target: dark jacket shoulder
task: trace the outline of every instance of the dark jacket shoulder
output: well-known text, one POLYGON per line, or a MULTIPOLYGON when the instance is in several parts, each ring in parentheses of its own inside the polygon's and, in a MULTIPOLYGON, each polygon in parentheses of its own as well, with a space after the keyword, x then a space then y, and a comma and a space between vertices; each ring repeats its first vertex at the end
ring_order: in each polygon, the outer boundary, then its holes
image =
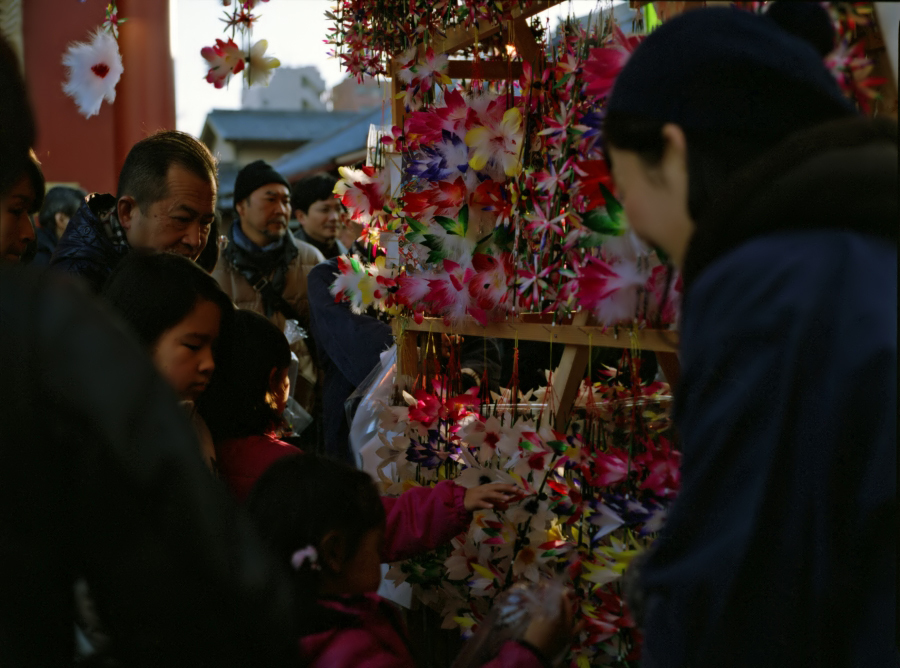
POLYGON ((72 218, 58 243, 50 261, 50 266, 66 272, 78 275, 86 281, 94 292, 99 292, 103 283, 124 253, 113 244, 103 227, 103 221, 114 209, 117 200, 112 195, 95 193, 88 197, 72 218))

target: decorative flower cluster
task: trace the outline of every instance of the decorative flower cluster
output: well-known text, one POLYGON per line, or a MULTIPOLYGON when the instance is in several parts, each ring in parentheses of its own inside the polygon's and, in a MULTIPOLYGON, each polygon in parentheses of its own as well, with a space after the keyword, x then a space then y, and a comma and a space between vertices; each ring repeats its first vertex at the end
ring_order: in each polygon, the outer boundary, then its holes
POLYGON ((431 35, 444 33, 453 26, 471 27, 480 22, 498 23, 512 19, 512 10, 516 8, 528 9, 534 0, 385 0, 375 3, 368 0, 337 0, 334 9, 325 15, 334 23, 325 42, 334 48, 328 54, 340 58, 345 69, 360 81, 366 76, 387 75, 390 58, 409 49, 426 45, 431 35))
POLYGON ((484 618, 495 597, 519 581, 542 581, 562 574, 577 592, 578 616, 584 628, 570 651, 571 666, 610 664, 639 657, 641 637, 624 603, 619 580, 632 558, 649 545, 680 485, 680 454, 670 441, 666 386, 658 382, 643 387, 616 374, 605 382, 581 386, 579 415, 564 434, 551 427, 544 412, 548 398, 506 389, 485 402, 478 388, 454 394, 447 376, 434 376, 430 388, 403 394, 406 406, 384 407, 380 420, 379 477, 388 494, 398 493, 414 484, 431 485, 442 479, 454 479, 466 488, 493 481, 518 485, 523 497, 506 510, 478 511, 467 534, 457 538, 444 550, 394 565, 386 577, 394 581, 412 583, 416 597, 443 614, 443 628, 459 627, 470 633, 484 618))
MULTIPOLYGON (((402 156, 404 187, 393 197, 387 171, 342 169, 336 192, 354 219, 366 225, 371 239, 386 231, 399 233, 403 273, 369 305, 405 307, 417 316, 439 316, 450 322, 470 316, 482 323, 525 312, 545 311, 567 315, 576 310, 591 310, 602 324, 633 323, 663 325, 675 322, 679 283, 669 267, 627 231, 622 208, 613 193, 610 175, 598 141, 604 99, 639 38, 625 36, 614 24, 606 36, 591 35, 575 28, 540 73, 524 62, 522 78, 501 84, 500 90, 463 90, 449 86, 443 68, 447 62, 427 51, 422 63, 407 53, 398 76, 409 84, 407 107, 420 107, 426 91, 440 90, 438 103, 409 114, 402 130, 397 127, 385 142, 402 156)), ((335 293, 369 277, 364 265, 343 265, 347 276, 335 293)))
POLYGON ((105 99, 110 105, 115 101, 116 93, 115 88, 124 71, 122 60, 118 47, 119 26, 127 20, 119 17, 116 3, 112 2, 107 5, 103 22, 92 34, 89 42, 75 42, 69 46, 63 58, 63 64, 67 69, 67 79, 63 86, 64 92, 75 100, 81 114, 88 118, 99 113, 102 103, 105 99))
MULTIPOLYGON (((268 85, 274 69, 281 65, 277 58, 265 56, 268 45, 267 40, 261 39, 247 49, 254 22, 260 17, 252 12, 259 0, 243 0, 236 2, 233 10, 225 12, 225 32, 231 31, 231 35, 227 40, 217 39, 215 45, 201 49, 201 55, 210 66, 205 80, 218 89, 227 85, 233 75, 243 72, 248 87, 255 84, 268 85), (233 39, 238 32, 244 39, 245 47, 241 48, 233 39)), ((223 0, 223 5, 230 6, 232 0, 223 0)))
POLYGON ((865 38, 859 39, 859 30, 871 27, 874 23, 874 3, 862 3, 840 2, 838 3, 824 3, 831 13, 839 40, 838 46, 826 57, 825 62, 837 80, 845 94, 853 100, 864 113, 871 112, 871 101, 881 98, 876 89, 888 80, 884 77, 871 76, 875 65, 865 52, 865 38))

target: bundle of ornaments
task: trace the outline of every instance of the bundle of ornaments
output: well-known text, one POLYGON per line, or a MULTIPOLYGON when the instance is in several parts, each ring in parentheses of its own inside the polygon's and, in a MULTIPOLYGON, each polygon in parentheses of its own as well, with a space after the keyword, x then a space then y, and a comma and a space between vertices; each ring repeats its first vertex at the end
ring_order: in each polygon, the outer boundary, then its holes
POLYGON ((377 244, 386 231, 399 240, 399 268, 344 259, 333 294, 350 301, 357 311, 373 307, 395 314, 441 317, 451 323, 470 317, 483 324, 530 312, 552 312, 564 317, 580 310, 591 311, 599 324, 666 327, 676 320, 680 283, 672 269, 628 231, 600 144, 604 99, 638 38, 625 36, 614 23, 604 19, 590 31, 572 24, 540 70, 525 61, 520 79, 489 83, 454 84, 447 76, 448 58, 426 48, 420 60, 415 46, 404 54, 397 75, 406 84, 402 94, 409 111, 404 126, 383 139, 389 154, 403 163, 400 173, 373 167, 343 168, 336 190, 351 217, 364 225, 366 237, 377 244))
POLYGON ((514 386, 486 398, 482 387, 458 393, 458 374, 450 363, 447 374, 435 374, 411 393, 403 392, 404 406, 382 406, 378 433, 379 479, 386 494, 398 494, 415 485, 432 485, 449 478, 466 487, 492 482, 510 483, 522 489, 521 498, 504 510, 477 511, 468 532, 454 539, 449 547, 392 566, 386 579, 412 585, 414 597, 440 614, 445 629, 460 628, 465 636, 475 631, 493 606, 496 597, 520 582, 562 581, 573 588, 577 599, 576 620, 584 625, 568 653, 567 666, 628 665, 640 657, 641 636, 625 604, 622 577, 631 560, 650 545, 679 486, 680 454, 672 440, 667 384, 657 382, 641 385, 638 373, 606 370, 597 382, 583 382, 574 418, 566 425, 554 425, 548 405, 532 393, 520 394, 514 386))

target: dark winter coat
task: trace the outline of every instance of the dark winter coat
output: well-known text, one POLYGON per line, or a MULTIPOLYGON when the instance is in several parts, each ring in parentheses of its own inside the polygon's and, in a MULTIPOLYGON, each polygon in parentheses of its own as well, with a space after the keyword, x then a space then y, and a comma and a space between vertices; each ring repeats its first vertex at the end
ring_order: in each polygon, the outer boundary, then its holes
POLYGON ((336 302, 330 291, 330 287, 339 274, 337 259, 331 259, 318 265, 309 272, 308 281, 311 333, 318 346, 319 365, 324 371, 323 392, 324 433, 325 451, 331 456, 348 462, 352 461, 349 442, 349 427, 344 402, 379 363, 381 353, 393 344, 393 335, 389 325, 369 315, 353 313, 345 301, 336 302))
POLYGON ((113 195, 96 193, 89 196, 82 204, 71 219, 57 245, 50 262, 50 266, 62 271, 77 275, 84 279, 94 292, 98 294, 106 279, 118 262, 130 249, 126 246, 116 247, 104 229, 103 221, 115 207, 116 199, 113 195))
POLYGON ((0 664, 24 668, 73 665, 74 582, 81 577, 88 583, 99 616, 112 639, 114 657, 121 666, 296 666, 296 636, 291 632, 287 577, 263 550, 248 521, 203 465, 193 430, 169 385, 162 379, 139 344, 115 324, 96 301, 50 272, 0 267, 0 592, 0 664))
POLYGON ((686 295, 681 327, 682 380, 676 396, 676 422, 683 440, 682 487, 656 548, 642 569, 645 637, 643 666, 895 666, 897 521, 897 322, 898 150, 895 124, 856 119, 824 126, 791 138, 735 178, 699 224, 685 260, 686 295))
POLYGON ((58 242, 55 229, 40 228, 36 228, 36 252, 34 257, 30 263, 32 266, 45 267, 49 265, 52 256, 58 242))

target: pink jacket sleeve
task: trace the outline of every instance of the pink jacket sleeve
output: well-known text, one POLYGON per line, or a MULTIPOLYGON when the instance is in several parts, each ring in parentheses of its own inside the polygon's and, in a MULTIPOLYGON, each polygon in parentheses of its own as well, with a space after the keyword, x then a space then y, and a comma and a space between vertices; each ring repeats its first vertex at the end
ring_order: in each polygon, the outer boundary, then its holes
POLYGON ((482 668, 548 668, 548 664, 543 661, 536 653, 527 647, 515 641, 510 640, 505 643, 496 657, 488 663, 484 664, 482 668))
POLYGON ((398 497, 382 497, 386 518, 386 525, 383 558, 387 561, 398 561, 434 549, 448 542, 457 535, 466 531, 471 520, 471 513, 465 510, 464 503, 465 489, 451 481, 441 481, 433 488, 412 488, 398 497))

